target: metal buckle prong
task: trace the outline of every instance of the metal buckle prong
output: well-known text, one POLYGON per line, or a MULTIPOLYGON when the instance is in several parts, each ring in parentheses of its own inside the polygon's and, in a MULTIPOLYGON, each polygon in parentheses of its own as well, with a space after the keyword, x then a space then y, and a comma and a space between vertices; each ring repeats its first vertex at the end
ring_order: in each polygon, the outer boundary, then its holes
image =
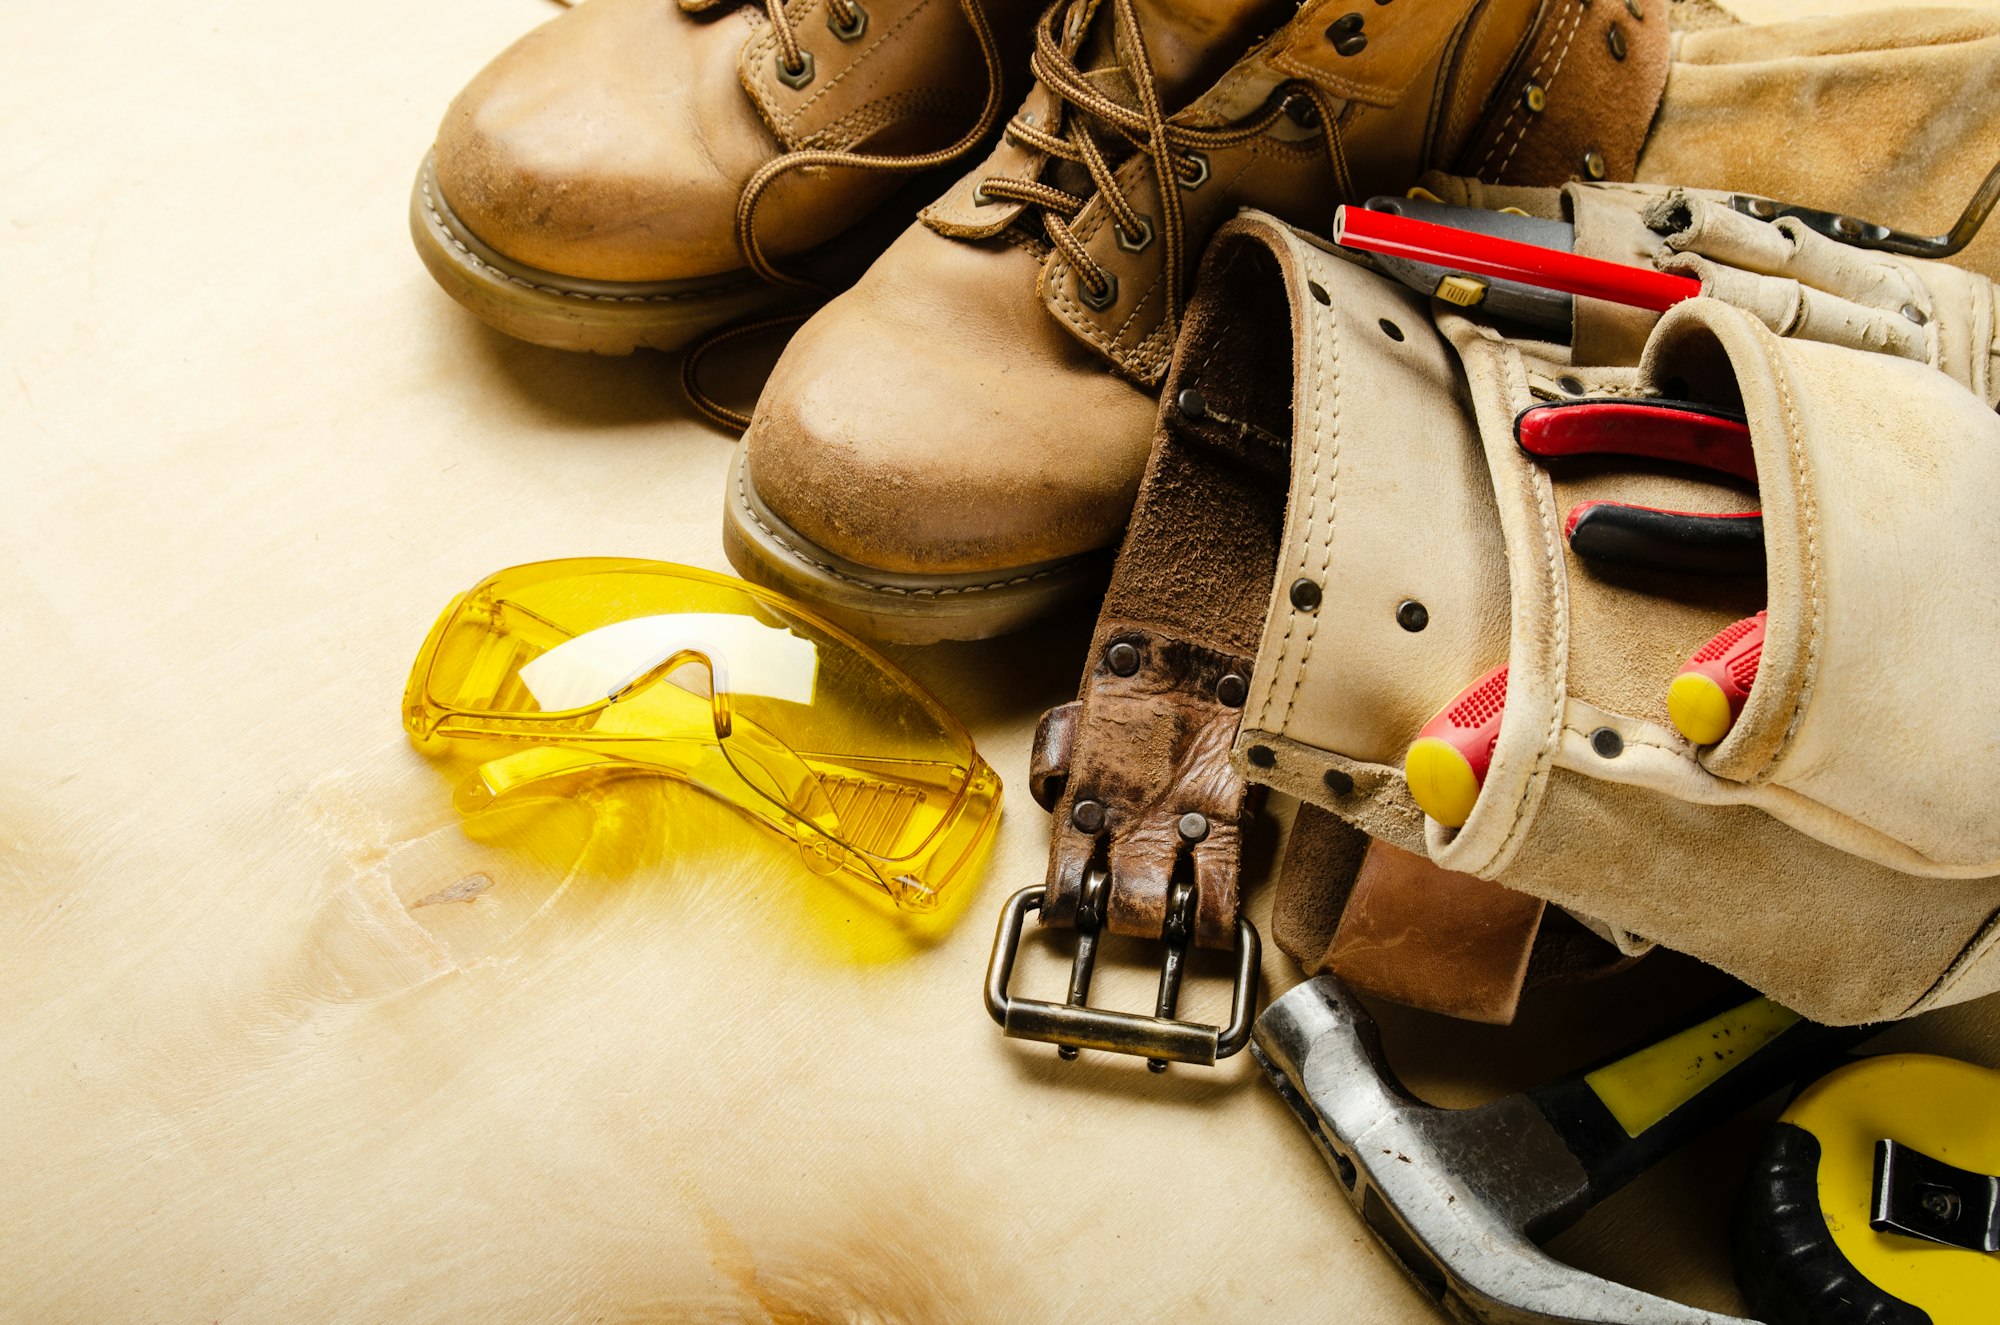
POLYGON ((1100 935, 1108 878, 1100 868, 1086 875, 1079 915, 1078 949, 1072 967, 1068 1002, 1062 1004, 1011 997, 1009 985, 1027 914, 1041 909, 1044 888, 1031 886, 1016 893, 1002 911, 986 981, 985 1000, 989 1013, 1007 1036, 1056 1044, 1066 1060, 1086 1048, 1146 1057, 1154 1071, 1163 1071, 1168 1061, 1210 1065, 1241 1050, 1249 1040, 1261 954, 1261 937, 1247 919, 1237 920, 1237 965, 1230 1020, 1224 1028, 1180 1020, 1174 1017, 1185 969, 1186 947, 1192 933, 1193 885, 1180 882, 1171 897, 1156 1016, 1087 1007, 1086 1001, 1100 935))

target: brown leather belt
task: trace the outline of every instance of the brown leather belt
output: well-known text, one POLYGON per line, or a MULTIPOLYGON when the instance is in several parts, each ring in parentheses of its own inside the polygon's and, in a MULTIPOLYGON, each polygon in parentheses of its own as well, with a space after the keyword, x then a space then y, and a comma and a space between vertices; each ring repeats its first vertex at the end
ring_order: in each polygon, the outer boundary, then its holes
POLYGON ((1214 1061, 1246 1042, 1256 977, 1257 931, 1239 916, 1242 830, 1257 796, 1229 761, 1278 555, 1290 461, 1289 345, 1259 355, 1254 341, 1289 336, 1289 321, 1264 304, 1246 319, 1210 270, 1209 291, 1189 312, 1182 345, 1211 347, 1230 370, 1217 389, 1201 383, 1210 356, 1178 355, 1164 387, 1167 401, 1140 495, 1105 597, 1078 699, 1049 712, 1037 733, 1030 788, 1055 819, 1049 870, 1042 888, 1025 890, 1008 905, 989 983, 988 1006, 1008 1033, 1078 1047, 1141 1053, 1153 1060, 1214 1061), (1100 1013, 1084 1005, 1099 931, 1166 942, 1159 1004, 1152 1018, 1100 1013), (1011 997, 1006 987, 1021 914, 1038 908, 1043 924, 1082 932, 1067 1004, 1034 1004, 1011 997), (1173 1018, 1183 955, 1188 945, 1239 951, 1237 1002, 1228 1028, 1197 1027, 1173 1018), (1192 1055, 1162 1051, 1162 1035, 1188 1040, 1192 1055))

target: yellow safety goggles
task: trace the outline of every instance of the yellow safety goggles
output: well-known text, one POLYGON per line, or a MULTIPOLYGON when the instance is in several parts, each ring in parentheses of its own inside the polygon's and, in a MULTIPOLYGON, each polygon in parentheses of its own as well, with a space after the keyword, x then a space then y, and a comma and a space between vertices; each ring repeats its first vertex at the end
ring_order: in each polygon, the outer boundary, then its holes
POLYGON ((997 819, 1001 783, 959 723, 906 674, 862 643, 773 594, 739 580, 669 563, 591 557, 544 562, 500 571, 456 599, 438 619, 415 662, 404 698, 404 724, 418 748, 436 750, 445 738, 522 746, 485 762, 457 794, 457 808, 470 815, 529 787, 554 795, 579 779, 645 772, 686 781, 797 842, 805 864, 818 875, 842 874, 880 889, 906 910, 930 911, 997 819))

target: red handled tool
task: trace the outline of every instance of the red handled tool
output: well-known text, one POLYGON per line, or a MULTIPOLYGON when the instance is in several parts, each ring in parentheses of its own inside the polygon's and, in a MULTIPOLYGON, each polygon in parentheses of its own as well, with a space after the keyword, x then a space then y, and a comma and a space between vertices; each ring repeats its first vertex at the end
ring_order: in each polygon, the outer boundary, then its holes
POLYGON ((1405 757, 1405 778, 1413 798, 1427 815, 1446 827, 1461 827, 1469 817, 1486 777, 1503 718, 1509 668, 1503 663, 1472 683, 1424 726, 1405 757))
POLYGON ((1681 734, 1696 745, 1712 745, 1725 737, 1742 711, 1758 672, 1766 632, 1767 612, 1761 612, 1728 626, 1695 652, 1668 688, 1668 716, 1681 734))
POLYGON ((1336 209, 1331 236, 1337 245, 1464 273, 1661 312, 1702 292, 1700 282, 1690 277, 1631 266, 1395 214, 1342 205, 1336 209))
MULTIPOLYGON (((1515 418, 1516 438, 1524 453, 1539 460, 1615 455, 1682 463, 1754 483, 1757 474, 1747 425, 1742 417, 1684 401, 1579 400, 1532 405, 1515 418)), ((1567 515, 1565 534, 1573 551, 1593 562, 1708 575, 1761 574, 1765 566, 1761 512, 1705 513, 1678 511, 1601 500, 1580 504, 1567 515)))

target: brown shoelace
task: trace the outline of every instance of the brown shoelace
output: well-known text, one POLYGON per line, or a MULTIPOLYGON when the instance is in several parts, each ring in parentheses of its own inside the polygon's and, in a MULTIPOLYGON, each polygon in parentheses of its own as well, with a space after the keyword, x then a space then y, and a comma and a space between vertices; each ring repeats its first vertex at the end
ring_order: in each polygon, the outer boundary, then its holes
MULTIPOLYGON (((1309 99, 1326 131, 1341 198, 1351 200, 1352 190, 1333 105, 1323 92, 1309 84, 1288 84, 1274 92, 1269 105, 1255 118, 1224 129, 1205 129, 1168 121, 1133 0, 1112 0, 1114 47, 1123 47, 1138 105, 1128 106, 1102 93, 1063 49, 1064 41, 1080 48, 1084 34, 1073 29, 1060 41, 1054 27, 1062 6, 1052 6, 1038 22, 1031 71, 1060 98, 1057 123, 1046 131, 1016 116, 1002 131, 1012 140, 1054 158, 1081 165, 1089 174, 1093 188, 1127 241, 1142 246, 1153 234, 1153 227, 1119 188, 1093 122, 1121 138, 1151 162, 1158 184, 1166 286, 1165 323, 1169 336, 1175 335, 1184 305, 1186 230, 1179 186, 1199 184, 1205 166, 1199 153, 1240 144, 1264 134, 1300 95, 1309 99)), ((991 176, 981 182, 975 195, 982 200, 1017 201, 1041 209, 1043 230, 1094 299, 1109 298, 1112 278, 1091 256, 1070 225, 1091 199, 1041 181, 991 176)))
MULTIPOLYGON (((957 0, 979 44, 987 80, 987 94, 977 122, 953 144, 931 152, 892 156, 842 150, 810 149, 786 153, 765 164, 746 184, 738 200, 736 239, 747 266, 766 282, 807 291, 825 298, 834 293, 819 282, 780 269, 764 251, 755 229, 757 206, 770 186, 784 175, 799 169, 837 167, 914 173, 949 164, 985 139, 999 120, 1005 77, 997 43, 980 0, 957 0)), ((716 400, 699 383, 699 366, 712 351, 741 337, 803 321, 810 313, 798 313, 727 326, 705 336, 684 354, 681 377, 685 395, 696 410, 717 425, 739 433, 748 427, 750 415, 716 400)), ((796 76, 806 71, 807 58, 782 0, 761 0, 772 24, 780 68, 796 76)), ((830 21, 851 29, 860 17, 851 0, 828 0, 830 21)))

